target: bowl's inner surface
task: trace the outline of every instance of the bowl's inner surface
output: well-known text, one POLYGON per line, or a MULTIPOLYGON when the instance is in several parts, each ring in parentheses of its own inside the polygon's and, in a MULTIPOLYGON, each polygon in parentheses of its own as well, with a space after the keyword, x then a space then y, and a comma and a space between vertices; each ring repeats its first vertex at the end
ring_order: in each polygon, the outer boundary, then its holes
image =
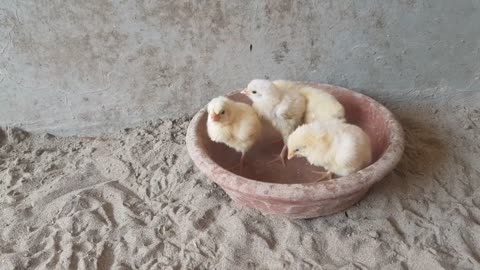
MULTIPOLYGON (((279 155, 283 145, 280 135, 268 124, 264 124, 262 137, 251 150, 247 153, 245 167, 240 175, 239 170, 238 165, 241 155, 234 150, 223 144, 213 142, 209 138, 206 129, 207 114, 205 113, 201 118, 197 133, 211 159, 224 168, 234 173, 247 178, 265 182, 290 184, 297 183, 308 183, 318 181, 320 176, 317 172, 322 171, 322 168, 310 165, 304 158, 296 158, 287 161, 287 168, 283 167, 280 161, 268 163, 279 155)), ((385 121, 384 116, 379 113, 379 108, 370 103, 367 99, 356 97, 348 92, 338 91, 334 89, 326 89, 330 92, 343 104, 346 110, 347 118, 347 122, 360 126, 369 136, 372 143, 374 162, 382 155, 389 143, 389 133, 385 121)), ((251 104, 250 100, 242 94, 235 94, 229 97, 234 100, 251 104)))

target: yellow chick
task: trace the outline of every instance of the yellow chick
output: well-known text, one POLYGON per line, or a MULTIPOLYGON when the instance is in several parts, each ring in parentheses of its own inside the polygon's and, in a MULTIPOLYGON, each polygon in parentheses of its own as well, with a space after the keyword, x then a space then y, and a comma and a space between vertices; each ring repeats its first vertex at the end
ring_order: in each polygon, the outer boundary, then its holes
POLYGON ((207 126, 207 131, 209 136, 212 141, 223 143, 241 153, 240 168, 242 171, 244 164, 244 159, 247 152, 254 144, 260 136, 262 127, 259 117, 255 111, 250 105, 234 101, 222 96, 220 96, 211 100, 207 106, 208 115, 207 126))
POLYGON ((342 177, 353 173, 367 166, 371 163, 372 155, 371 145, 369 137, 360 127, 342 122, 341 120, 332 120, 323 122, 316 122, 304 125, 296 129, 288 138, 288 159, 298 156, 304 156, 311 165, 324 167, 327 171, 326 176, 331 176, 332 173, 342 177))
POLYGON ((294 92, 287 92, 279 89, 271 82, 267 80, 255 79, 250 82, 247 87, 241 92, 252 100, 254 109, 256 110, 258 114, 271 123, 274 128, 280 133, 283 139, 284 145, 279 157, 285 167, 285 160, 287 156, 287 140, 289 135, 302 123, 306 105, 306 100, 301 94, 294 92))
POLYGON ((272 82, 278 89, 285 91, 300 93, 306 98, 306 106, 304 118, 304 123, 310 123, 316 121, 322 121, 332 119, 339 119, 345 122, 345 111, 343 105, 332 95, 326 91, 296 82, 285 80, 276 80, 272 82))

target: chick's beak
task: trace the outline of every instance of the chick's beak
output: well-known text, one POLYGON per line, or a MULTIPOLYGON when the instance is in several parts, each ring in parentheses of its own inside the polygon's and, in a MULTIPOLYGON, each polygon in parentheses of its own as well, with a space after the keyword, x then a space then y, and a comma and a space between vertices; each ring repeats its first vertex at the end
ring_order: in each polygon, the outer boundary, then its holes
POLYGON ((249 94, 249 93, 248 89, 244 88, 246 89, 243 89, 240 93, 248 96, 249 94))
POLYGON ((215 113, 214 112, 211 116, 211 119, 214 121, 219 121, 220 119, 220 115, 215 113))
POLYGON ((293 153, 289 151, 288 154, 287 158, 289 159, 287 160, 293 159, 291 158, 295 157, 295 153, 293 153))

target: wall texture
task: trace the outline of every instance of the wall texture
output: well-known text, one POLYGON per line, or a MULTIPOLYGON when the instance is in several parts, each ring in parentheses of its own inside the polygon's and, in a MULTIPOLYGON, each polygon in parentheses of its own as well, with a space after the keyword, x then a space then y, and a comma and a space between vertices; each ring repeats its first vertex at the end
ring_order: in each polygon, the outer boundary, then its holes
POLYGON ((62 134, 96 133, 131 125, 143 120, 191 114, 213 97, 245 85, 252 78, 281 78, 327 82, 356 89, 384 101, 448 98, 477 91, 480 84, 480 1, 424 0, 358 1, 350 0, 310 1, 277 0, 263 1, 227 1, 85 0, 2 0, 0 4, 0 125, 19 125, 31 130, 46 130, 62 134))

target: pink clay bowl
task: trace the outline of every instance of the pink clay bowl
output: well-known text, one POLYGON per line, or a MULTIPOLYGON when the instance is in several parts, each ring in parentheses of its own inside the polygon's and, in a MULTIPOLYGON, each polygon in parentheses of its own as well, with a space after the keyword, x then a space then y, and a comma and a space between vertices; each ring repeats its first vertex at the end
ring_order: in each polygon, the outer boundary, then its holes
MULTIPOLYGON (((279 162, 268 164, 266 163, 281 151, 282 143, 279 135, 272 127, 265 124, 261 139, 247 154, 245 167, 240 175, 238 168, 230 169, 239 163, 240 154, 225 145, 213 142, 209 139, 206 129, 207 114, 205 109, 200 110, 194 117, 189 125, 186 138, 187 149, 197 168, 211 180, 216 183, 238 204, 256 209, 265 214, 279 215, 290 218, 310 218, 328 215, 342 211, 353 205, 365 196, 371 186, 382 179, 394 168, 401 158, 404 148, 404 135, 401 126, 390 111, 374 100, 362 94, 340 87, 323 84, 308 84, 316 88, 322 89, 334 95, 345 107, 348 122, 359 126, 371 137, 373 157, 373 164, 351 175, 324 181, 318 181, 318 174, 313 172, 320 169, 309 164, 302 158, 296 158, 288 161, 286 169, 279 162)), ((249 99, 236 91, 228 96, 234 100, 251 104, 249 99)))

